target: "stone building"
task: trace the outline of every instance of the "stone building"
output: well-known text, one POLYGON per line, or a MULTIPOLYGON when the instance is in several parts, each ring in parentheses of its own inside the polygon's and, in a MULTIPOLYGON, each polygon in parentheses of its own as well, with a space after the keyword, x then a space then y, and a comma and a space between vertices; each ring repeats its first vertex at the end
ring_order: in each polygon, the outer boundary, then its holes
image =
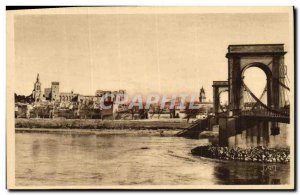
POLYGON ((44 96, 46 100, 51 100, 51 93, 52 89, 50 88, 45 88, 44 91, 44 96))
POLYGON ((34 84, 34 88, 32 93, 34 101, 37 102, 41 101, 42 94, 41 89, 41 82, 39 80, 39 74, 37 74, 37 78, 35 83, 34 84))
POLYGON ((72 101, 78 101, 78 98, 79 94, 77 94, 72 91, 70 92, 60 92, 59 97, 60 101, 62 102, 67 101, 71 102, 72 101))
POLYGON ((78 100, 77 101, 81 103, 92 102, 96 101, 95 100, 95 96, 89 95, 80 95, 79 93, 78 98, 78 100))
POLYGON ((114 96, 114 101, 115 101, 119 102, 124 101, 125 96, 126 94, 126 90, 117 90, 119 91, 115 91, 113 92, 114 96))
POLYGON ((200 90, 199 99, 199 103, 194 103, 200 107, 199 112, 201 114, 208 114, 213 112, 213 102, 210 102, 212 101, 206 99, 206 96, 205 91, 203 87, 203 85, 200 90))
POLYGON ((104 96, 106 94, 111 94, 111 91, 100 90, 96 90, 95 96, 100 97, 104 96))
POLYGON ((100 97, 100 98, 106 95, 107 96, 105 100, 103 101, 113 101, 113 102, 117 100, 118 102, 123 101, 126 94, 126 90, 121 90, 115 91, 111 92, 113 91, 97 90, 95 94, 96 97, 100 97))
POLYGON ((51 85, 51 100, 54 101, 58 101, 60 99, 59 94, 59 82, 52 82, 51 85))
POLYGON ((204 89, 202 85, 202 88, 200 90, 199 101, 200 103, 204 103, 206 100, 205 90, 204 89))

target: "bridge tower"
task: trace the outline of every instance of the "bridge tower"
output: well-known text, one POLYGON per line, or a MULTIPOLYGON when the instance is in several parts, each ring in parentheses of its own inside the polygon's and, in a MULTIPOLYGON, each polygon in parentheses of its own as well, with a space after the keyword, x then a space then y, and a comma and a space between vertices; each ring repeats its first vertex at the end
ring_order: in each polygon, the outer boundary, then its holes
POLYGON ((215 114, 215 116, 218 116, 221 111, 222 113, 220 102, 220 95, 224 92, 228 92, 228 81, 213 81, 213 86, 212 84, 213 90, 213 102, 214 102, 213 106, 213 110, 215 114))
MULTIPOLYGON (((228 58, 228 92, 229 102, 227 116, 218 114, 219 134, 219 145, 224 146, 232 145, 243 146, 246 142, 248 146, 263 145, 268 145, 270 140, 269 138, 270 134, 275 136, 280 134, 280 128, 286 129, 285 127, 289 122, 289 105, 286 104, 285 93, 289 88, 286 83, 286 67, 284 63, 284 55, 286 54, 283 44, 258 44, 254 45, 229 45, 226 57, 228 58), (265 89, 259 98, 255 96, 244 82, 244 72, 250 67, 256 67, 262 70, 266 76, 266 85, 265 89), (267 94, 266 103, 261 102, 263 96, 267 94), (245 136, 247 139, 245 142, 245 136)), ((215 95, 214 101, 217 109, 218 99, 218 86, 214 85, 215 95)))
POLYGON ((233 115, 240 115, 244 105, 244 100, 243 93, 245 89, 243 82, 243 75, 246 69, 251 67, 255 67, 259 68, 265 72, 267 79, 267 106, 273 109, 279 109, 285 106, 284 103, 284 96, 281 95, 286 87, 284 83, 284 71, 285 73, 284 57, 285 53, 283 44, 259 44, 257 45, 229 45, 228 52, 226 56, 228 59, 228 75, 229 105, 229 109, 232 111, 233 115))

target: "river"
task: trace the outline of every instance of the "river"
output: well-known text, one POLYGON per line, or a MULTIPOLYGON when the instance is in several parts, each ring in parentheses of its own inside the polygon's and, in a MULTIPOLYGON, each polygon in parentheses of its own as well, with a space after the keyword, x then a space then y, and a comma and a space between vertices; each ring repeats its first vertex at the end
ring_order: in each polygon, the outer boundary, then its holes
POLYGON ((16 133, 16 186, 41 186, 92 185, 106 186, 111 185, 200 185, 223 184, 288 184, 290 168, 289 164, 265 164, 241 162, 223 161, 192 156, 190 153, 191 149, 197 146, 208 144, 209 140, 205 139, 195 140, 176 137, 167 137, 127 134, 91 135, 69 134, 25 133, 16 133))

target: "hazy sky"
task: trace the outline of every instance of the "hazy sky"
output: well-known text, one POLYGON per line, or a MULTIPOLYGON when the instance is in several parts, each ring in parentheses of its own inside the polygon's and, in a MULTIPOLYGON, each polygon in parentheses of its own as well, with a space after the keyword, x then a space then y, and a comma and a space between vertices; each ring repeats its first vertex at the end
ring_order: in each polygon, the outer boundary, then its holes
POLYGON ((37 73, 39 73, 43 88, 50 87, 52 81, 60 81, 60 91, 67 92, 73 90, 78 93, 89 95, 94 94, 97 89, 110 90, 126 89, 130 94, 155 92, 171 94, 184 92, 198 94, 201 86, 205 87, 208 98, 212 100, 212 80, 227 80, 227 46, 231 44, 284 43, 287 49, 289 34, 288 14, 199 14, 147 15, 94 15, 83 14, 79 15, 29 15, 15 16, 15 33, 16 93, 29 95, 33 88, 37 73))

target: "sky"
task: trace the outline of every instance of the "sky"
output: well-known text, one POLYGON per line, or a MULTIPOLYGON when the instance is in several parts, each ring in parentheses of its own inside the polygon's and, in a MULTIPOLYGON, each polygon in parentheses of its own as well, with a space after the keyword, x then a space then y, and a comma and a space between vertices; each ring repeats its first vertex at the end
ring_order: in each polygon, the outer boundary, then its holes
MULTIPOLYGON (((139 93, 146 94, 152 93, 169 94, 189 93, 198 95, 201 87, 205 89, 208 99, 212 100, 212 81, 217 80, 227 80, 227 73, 228 67, 226 55, 228 44, 268 44, 283 43, 287 49, 289 42, 289 32, 288 15, 281 13, 259 13, 254 14, 149 14, 112 14, 106 15, 88 14, 66 15, 21 15, 15 16, 14 30, 15 58, 15 84, 16 94, 30 95, 38 72, 43 88, 50 87, 52 81, 60 81, 60 92, 73 92, 87 95, 94 95, 96 90, 113 90, 124 89, 131 95, 139 93)), ((248 78, 266 80, 263 75, 253 72, 248 78)), ((262 87, 252 86, 253 90, 264 88, 264 83, 262 87)))

